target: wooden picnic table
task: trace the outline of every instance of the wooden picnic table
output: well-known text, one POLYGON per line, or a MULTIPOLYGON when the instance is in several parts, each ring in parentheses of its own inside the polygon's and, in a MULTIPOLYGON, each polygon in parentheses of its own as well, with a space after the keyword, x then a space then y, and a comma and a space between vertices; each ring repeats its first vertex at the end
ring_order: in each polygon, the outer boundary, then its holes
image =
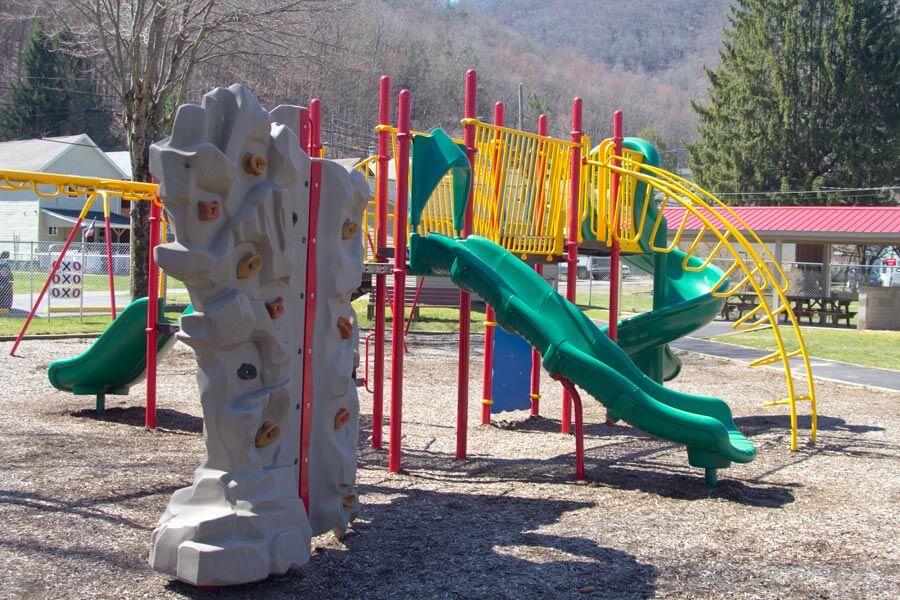
MULTIPOLYGON (((850 319, 858 313, 850 310, 851 298, 836 296, 827 297, 823 296, 811 296, 789 295, 786 298, 799 322, 804 316, 809 324, 813 324, 813 319, 818 317, 818 324, 823 325, 828 321, 833 325, 838 325, 841 320, 845 320, 848 327, 850 324, 850 319)), ((721 315, 726 320, 730 320, 733 312, 738 320, 747 312, 754 310, 759 303, 756 294, 741 293, 728 297, 722 308, 721 315)), ((781 322, 786 322, 787 316, 783 312, 780 316, 781 322)))

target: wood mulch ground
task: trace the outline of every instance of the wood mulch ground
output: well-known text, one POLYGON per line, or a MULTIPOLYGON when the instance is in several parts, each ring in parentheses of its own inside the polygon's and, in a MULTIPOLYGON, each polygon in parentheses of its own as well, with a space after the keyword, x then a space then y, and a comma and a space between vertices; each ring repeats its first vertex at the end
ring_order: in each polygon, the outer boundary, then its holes
MULTIPOLYGON (((414 336, 406 363, 402 475, 387 474, 385 452, 370 450, 371 396, 362 391, 363 419, 358 474, 362 513, 343 543, 325 535, 314 539, 314 559, 300 571, 211 595, 156 574, 146 565, 151 531, 173 491, 188 484, 203 455, 202 427, 191 351, 179 343, 161 365, 159 430, 143 430, 143 390, 111 399, 104 418, 93 414, 92 399, 61 394, 50 387, 45 374, 49 361, 84 351, 88 341, 27 341, 20 350, 24 358, 3 358, 0 388, 0 598, 50 598, 212 597, 223 598, 641 598, 645 597, 840 598, 900 598, 900 522, 900 395, 823 382, 818 385, 820 442, 790 454, 787 408, 763 408, 760 403, 783 394, 783 380, 777 373, 686 354, 684 372, 674 388, 723 397, 732 405, 740 427, 760 448, 757 461, 722 471, 716 489, 705 488, 701 471, 688 467, 684 448, 659 441, 627 426, 605 427, 601 405, 585 398, 587 482, 574 482, 574 438, 559 433, 559 388, 544 376, 543 418, 527 419, 525 413, 505 413, 494 427, 479 427, 481 358, 472 358, 468 461, 455 462, 455 337, 414 336)), ((11 345, 0 344, 3 357, 11 345)))

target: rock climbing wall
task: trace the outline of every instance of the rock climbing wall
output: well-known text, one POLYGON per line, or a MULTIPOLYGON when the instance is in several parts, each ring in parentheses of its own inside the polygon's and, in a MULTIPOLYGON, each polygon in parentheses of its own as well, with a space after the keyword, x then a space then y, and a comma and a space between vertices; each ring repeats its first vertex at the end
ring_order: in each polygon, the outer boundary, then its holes
POLYGON ((317 292, 315 317, 313 385, 314 391, 313 422, 310 450, 310 520, 314 534, 332 530, 340 539, 358 510, 358 500, 355 488, 359 406, 354 375, 358 362, 358 332, 356 316, 350 302, 352 292, 359 287, 363 268, 362 217, 371 192, 363 176, 355 170, 349 173, 337 163, 322 160, 322 198, 319 208, 317 239, 317 292))
MULTIPOLYGON (((152 536, 151 567, 195 585, 225 585, 255 581, 306 563, 309 559, 311 528, 298 494, 304 312, 310 171, 309 157, 300 150, 296 132, 275 120, 243 86, 217 89, 204 96, 202 104, 179 107, 171 137, 151 147, 151 170, 156 178, 177 241, 157 248, 159 266, 186 284, 196 312, 183 318, 180 338, 196 351, 207 459, 195 472, 193 486, 176 491, 152 536)), ((355 411, 355 396, 346 393, 329 403, 355 411)), ((352 490, 352 472, 339 479, 352 490)), ((356 459, 351 450, 340 464, 356 459)), ((296 110, 280 109, 280 114, 298 114, 296 110)))

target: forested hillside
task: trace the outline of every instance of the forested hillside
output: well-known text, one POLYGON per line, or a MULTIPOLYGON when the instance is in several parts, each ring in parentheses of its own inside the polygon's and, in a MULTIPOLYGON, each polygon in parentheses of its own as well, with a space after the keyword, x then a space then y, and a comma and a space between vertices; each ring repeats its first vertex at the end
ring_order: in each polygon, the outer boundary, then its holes
MULTIPOLYGON (((393 76, 395 91, 407 86, 413 93, 413 126, 422 129, 440 125, 456 131, 462 111, 463 74, 470 66, 479 70, 479 114, 488 119, 494 100, 506 102, 508 123, 516 123, 518 82, 525 82, 524 126, 531 129, 540 111, 549 114, 552 135, 567 134, 571 99, 577 95, 585 99, 585 131, 596 140, 609 135, 612 111, 624 109, 627 134, 656 136, 669 166, 685 163, 684 144, 696 138, 696 118, 689 101, 706 95, 702 64, 715 64, 729 0, 635 0, 629 3, 522 0, 361 0, 353 2, 315 4, 301 33, 306 43, 294 45, 295 52, 232 60, 227 56, 210 59, 193 70, 187 100, 195 100, 209 87, 240 82, 250 85, 265 103, 303 102, 312 95, 323 98, 325 137, 333 155, 363 153, 376 117, 378 76, 384 73, 393 76)), ((0 30, 0 101, 8 101, 10 88, 23 76, 20 58, 33 15, 43 13, 44 3, 32 0, 20 2, 0 30)), ((93 64, 101 94, 113 115, 121 112, 103 79, 103 58, 98 56, 93 64)), ((31 79, 33 84, 50 86, 54 82, 31 79)), ((65 9, 65 0, 55 3, 65 9)))

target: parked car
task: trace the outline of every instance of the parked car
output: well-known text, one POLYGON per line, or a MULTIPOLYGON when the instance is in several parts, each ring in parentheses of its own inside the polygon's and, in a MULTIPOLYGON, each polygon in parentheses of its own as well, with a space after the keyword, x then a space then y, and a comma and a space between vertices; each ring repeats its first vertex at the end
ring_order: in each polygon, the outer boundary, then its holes
POLYGON ((13 298, 13 274, 9 251, 3 251, 0 254, 0 310, 7 312, 11 309, 13 298))
MULTIPOLYGON (((611 257, 587 257, 588 265, 588 270, 592 279, 597 280, 606 280, 610 279, 611 273, 611 257)), ((627 279, 631 274, 631 270, 629 265, 621 264, 621 275, 623 279, 627 279)))

